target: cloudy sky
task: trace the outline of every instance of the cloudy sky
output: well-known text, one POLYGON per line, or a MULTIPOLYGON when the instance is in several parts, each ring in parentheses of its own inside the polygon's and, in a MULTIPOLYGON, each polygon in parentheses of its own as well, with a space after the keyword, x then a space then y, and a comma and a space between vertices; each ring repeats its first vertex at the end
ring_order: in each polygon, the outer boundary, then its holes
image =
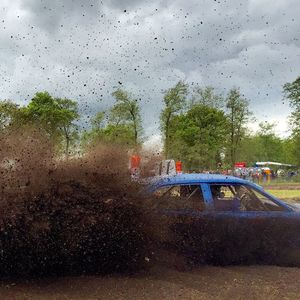
MULTIPOLYGON (((192 86, 196 84, 213 86, 221 93, 225 93, 233 86, 240 87, 241 92, 249 99, 252 110, 259 121, 277 121, 277 132, 282 135, 287 135, 287 124, 286 119, 289 113, 289 107, 282 99, 282 84, 296 79, 300 74, 300 9, 299 0, 171 0, 158 1, 118 0, 1 0, 0 9, 0 99, 11 99, 21 104, 26 104, 37 91, 46 90, 56 96, 76 99, 79 103, 84 119, 97 111, 109 108, 112 102, 111 93, 115 87, 125 87, 140 99, 143 111, 145 131, 149 135, 158 133, 158 118, 162 105, 162 91, 172 86, 179 80, 184 80, 192 86)), ((252 128, 256 128, 256 124, 251 124, 252 128)))

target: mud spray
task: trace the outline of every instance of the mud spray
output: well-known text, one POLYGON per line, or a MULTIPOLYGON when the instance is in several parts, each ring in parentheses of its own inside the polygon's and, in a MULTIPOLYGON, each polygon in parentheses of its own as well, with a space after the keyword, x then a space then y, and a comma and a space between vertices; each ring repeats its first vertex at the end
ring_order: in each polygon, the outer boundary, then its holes
POLYGON ((128 171, 128 156, 125 150, 109 146, 100 146, 92 150, 83 157, 61 162, 54 157, 52 145, 34 129, 3 136, 0 142, 1 182, 0 223, 0 276, 21 275, 42 275, 96 273, 131 272, 144 266, 149 248, 144 213, 138 203, 136 186, 131 183, 128 171))
MULTIPOLYGON (((0 142, 0 193, 0 276, 38 276, 86 274, 106 274, 118 272, 133 272, 150 265, 154 262, 163 262, 166 257, 172 265, 181 267, 187 265, 192 266, 205 263, 217 264, 264 263, 273 263, 282 245, 288 245, 288 236, 285 236, 285 225, 275 222, 271 229, 262 224, 250 230, 247 224, 237 224, 235 218, 219 224, 214 218, 207 219, 183 217, 179 218, 168 218, 151 212, 153 200, 142 196, 139 187, 131 182, 128 170, 128 153, 119 147, 107 146, 100 146, 91 150, 82 157, 66 161, 57 159, 54 155, 53 145, 36 130, 28 129, 1 137, 0 142), (264 244, 260 243, 256 237, 265 235, 264 244)), ((151 169, 146 166, 143 173, 151 173, 151 169)), ((153 167, 153 159, 147 159, 153 167)))

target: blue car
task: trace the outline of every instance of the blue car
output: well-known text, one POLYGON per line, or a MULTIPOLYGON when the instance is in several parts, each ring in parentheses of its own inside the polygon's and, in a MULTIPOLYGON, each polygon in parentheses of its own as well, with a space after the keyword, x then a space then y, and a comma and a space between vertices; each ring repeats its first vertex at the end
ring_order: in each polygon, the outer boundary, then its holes
POLYGON ((153 178, 148 184, 148 193, 153 195, 151 203, 154 212, 159 217, 157 231, 158 242, 160 247, 184 255, 189 261, 201 263, 226 264, 255 263, 275 264, 300 266, 300 206, 286 203, 268 193, 261 187, 249 181, 234 177, 221 175, 201 174, 183 174, 177 175, 153 178))

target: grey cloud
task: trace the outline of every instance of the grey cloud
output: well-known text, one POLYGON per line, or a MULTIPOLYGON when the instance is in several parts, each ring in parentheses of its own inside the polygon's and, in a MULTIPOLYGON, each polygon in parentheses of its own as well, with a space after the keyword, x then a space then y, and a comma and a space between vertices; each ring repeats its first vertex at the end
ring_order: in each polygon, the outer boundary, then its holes
POLYGON ((97 16, 99 12, 100 6, 100 2, 97 0, 63 0, 65 1, 57 0, 22 0, 22 8, 26 10, 31 14, 33 23, 47 31, 51 32, 55 31, 60 27, 64 25, 66 21, 73 22, 76 18, 80 22, 86 22, 86 19, 97 16))
POLYGON ((250 101, 253 109, 261 118, 266 118, 262 111, 269 111, 273 117, 277 116, 276 109, 288 115, 289 111, 287 105, 282 106, 281 88, 283 83, 299 77, 300 53, 299 37, 300 21, 296 16, 300 14, 296 0, 286 1, 278 0, 277 4, 271 4, 271 0, 231 1, 178 0, 170 1, 126 1, 70 0, 65 1, 27 0, 19 0, 11 4, 6 0, 5 10, 0 11, 0 34, 0 69, 1 75, 0 98, 10 98, 25 104, 37 90, 46 90, 58 96, 67 96, 78 100, 85 118, 96 111, 109 108, 113 100, 110 94, 113 88, 120 86, 128 89, 141 100, 147 133, 158 130, 158 118, 162 103, 162 91, 172 86, 180 79, 205 85, 212 85, 225 94, 231 86, 240 86, 241 90, 250 101))
POLYGON ((146 6, 144 5, 150 2, 150 1, 131 0, 130 0, 109 0, 107 1, 103 1, 105 4, 106 5, 111 7, 120 9, 124 10, 136 7, 136 6, 140 6, 141 7, 146 6))

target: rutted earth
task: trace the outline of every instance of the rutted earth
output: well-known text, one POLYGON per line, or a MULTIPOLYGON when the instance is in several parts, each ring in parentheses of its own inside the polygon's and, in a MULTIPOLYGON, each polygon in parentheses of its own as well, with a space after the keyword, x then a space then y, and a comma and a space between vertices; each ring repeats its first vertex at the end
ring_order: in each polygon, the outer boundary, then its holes
POLYGON ((1 158, 12 157, 19 169, 6 169, 1 172, 0 231, 1 253, 1 278, 8 276, 21 279, 0 279, 0 299, 225 299, 280 299, 296 299, 300 292, 299 280, 300 276, 300 268, 286 268, 271 266, 254 266, 222 267, 202 266, 186 272, 159 266, 153 267, 149 270, 141 272, 138 266, 145 263, 144 249, 148 250, 147 244, 149 225, 143 217, 142 211, 133 209, 140 199, 136 199, 136 190, 125 180, 127 164, 126 155, 118 149, 113 152, 111 148, 97 149, 84 158, 65 163, 54 161, 51 152, 46 151, 49 147, 38 138, 24 139, 22 135, 9 138, 1 140, 1 158), (135 275, 127 276, 83 276, 71 277, 70 274, 110 274, 123 268, 136 270, 135 275), (42 279, 24 280, 40 274, 42 279), (105 246, 99 250, 99 244, 105 246))
POLYGON ((137 299, 191 299, 299 299, 300 291, 300 268, 286 268, 271 266, 250 266, 222 267, 202 266, 201 268, 188 272, 180 272, 172 269, 154 268, 146 273, 140 273, 133 276, 114 276, 102 277, 92 276, 57 278, 22 282, 10 281, 2 281, 0 288, 0 294, 2 299, 120 299, 128 299, 132 300, 137 299))

